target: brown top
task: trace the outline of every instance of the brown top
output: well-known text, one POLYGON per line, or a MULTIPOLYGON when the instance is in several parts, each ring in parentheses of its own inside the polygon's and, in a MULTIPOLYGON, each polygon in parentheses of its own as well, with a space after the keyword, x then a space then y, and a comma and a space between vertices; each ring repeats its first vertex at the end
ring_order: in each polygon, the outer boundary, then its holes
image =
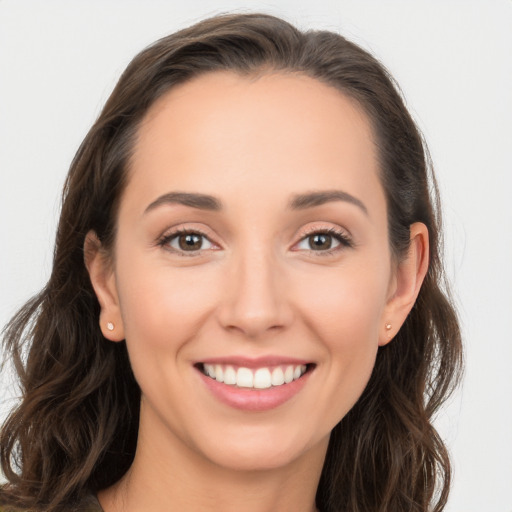
MULTIPOLYGON (((97 499, 94 495, 90 495, 85 498, 75 507, 69 510, 69 512, 103 512, 102 508, 97 499)), ((0 512, 6 512, 15 509, 9 508, 3 508, 0 504, 0 512)), ((19 510, 19 512, 24 512, 20 510, 19 510)))
POLYGON ((76 512, 104 512, 100 504, 95 495, 90 495, 84 499, 76 510, 76 512))

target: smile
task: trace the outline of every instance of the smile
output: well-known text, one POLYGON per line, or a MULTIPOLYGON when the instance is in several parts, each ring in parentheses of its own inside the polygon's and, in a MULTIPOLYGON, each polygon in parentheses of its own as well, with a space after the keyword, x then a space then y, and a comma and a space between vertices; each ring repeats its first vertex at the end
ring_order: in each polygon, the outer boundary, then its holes
POLYGON ((230 386, 242 388, 265 389, 273 387, 283 386, 301 378, 306 373, 308 366, 303 364, 297 365, 284 365, 273 367, 261 367, 252 369, 245 367, 235 367, 231 365, 213 364, 204 364, 198 365, 203 374, 219 382, 230 386))
POLYGON ((303 360, 270 356, 256 359, 250 359, 239 357, 216 358, 197 363, 194 365, 207 390, 218 400, 229 407, 245 411, 260 412, 271 410, 284 404, 296 396, 307 384, 317 365, 303 360))

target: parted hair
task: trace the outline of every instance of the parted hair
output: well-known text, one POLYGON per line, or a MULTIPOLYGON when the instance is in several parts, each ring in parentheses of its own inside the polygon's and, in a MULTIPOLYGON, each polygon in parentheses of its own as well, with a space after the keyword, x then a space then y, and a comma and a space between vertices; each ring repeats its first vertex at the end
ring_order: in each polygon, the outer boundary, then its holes
POLYGON ((55 512, 69 510, 86 495, 114 484, 128 469, 135 454, 141 393, 131 370, 125 343, 109 343, 102 335, 99 325, 100 308, 84 264, 84 239, 92 229, 107 251, 112 249, 116 234, 117 213, 139 125, 150 107, 171 88, 208 72, 230 71, 246 77, 275 72, 295 73, 311 77, 336 89, 359 104, 370 120, 378 154, 381 182, 386 195, 390 248, 398 262, 408 249, 411 223, 423 222, 428 228, 430 242, 428 271, 415 305, 393 341, 379 349, 373 373, 360 399, 333 430, 316 497, 321 512, 441 512, 447 501, 451 473, 448 452, 431 421, 460 378, 462 363, 460 331, 442 268, 439 198, 428 151, 392 77, 375 57, 337 33, 320 30, 302 31, 283 20, 265 13, 219 15, 162 38, 138 54, 129 64, 73 159, 64 189, 51 275, 46 286, 15 315, 2 333, 6 359, 13 362, 19 378, 21 398, 2 426, 0 437, 1 468, 8 482, 0 488, 0 505, 14 509, 55 512))

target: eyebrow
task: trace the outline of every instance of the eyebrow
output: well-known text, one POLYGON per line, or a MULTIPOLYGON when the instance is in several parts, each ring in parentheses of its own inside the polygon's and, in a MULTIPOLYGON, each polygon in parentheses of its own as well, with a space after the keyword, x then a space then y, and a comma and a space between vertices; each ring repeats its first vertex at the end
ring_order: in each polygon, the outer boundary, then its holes
MULTIPOLYGON (((318 206, 335 201, 341 201, 350 203, 360 208, 367 215, 368 211, 362 201, 348 193, 340 190, 327 190, 310 192, 293 196, 288 205, 291 210, 302 210, 318 206)), ((171 192, 161 195, 145 209, 144 214, 149 212, 162 205, 169 204, 179 204, 203 210, 218 211, 224 209, 221 200, 211 195, 197 193, 175 192, 171 192)))
POLYGON ((349 193, 339 190, 328 190, 324 191, 317 191, 293 196, 290 202, 289 207, 293 210, 301 210, 322 205, 330 202, 337 201, 347 202, 356 206, 362 210, 367 215, 368 211, 363 202, 349 193))
POLYGON ((174 192, 170 192, 159 197, 146 208, 144 212, 145 214, 164 204, 181 204, 187 206, 204 210, 218 211, 222 209, 222 204, 220 200, 210 195, 196 193, 174 192))

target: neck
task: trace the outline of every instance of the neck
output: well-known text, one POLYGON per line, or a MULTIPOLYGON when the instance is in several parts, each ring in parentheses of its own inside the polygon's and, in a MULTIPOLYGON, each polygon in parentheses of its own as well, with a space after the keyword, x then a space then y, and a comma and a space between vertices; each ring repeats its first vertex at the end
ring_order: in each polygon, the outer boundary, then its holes
POLYGON ((210 461, 167 433, 166 438, 145 431, 141 423, 138 446, 133 464, 125 476, 113 486, 99 493, 99 500, 105 512, 133 512, 143 510, 157 512, 186 510, 190 512, 210 512, 221 510, 225 512, 273 512, 277 510, 284 512, 316 512, 315 497, 329 439, 323 441, 284 466, 254 470, 222 467, 210 461))

